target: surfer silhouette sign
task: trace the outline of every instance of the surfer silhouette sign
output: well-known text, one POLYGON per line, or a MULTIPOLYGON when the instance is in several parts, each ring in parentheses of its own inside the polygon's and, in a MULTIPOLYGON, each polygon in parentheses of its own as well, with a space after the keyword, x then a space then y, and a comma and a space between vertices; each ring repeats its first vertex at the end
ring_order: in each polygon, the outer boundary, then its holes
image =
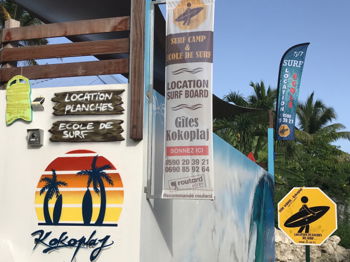
POLYGON ((318 188, 309 188, 304 187, 300 188, 294 188, 278 203, 278 221, 279 227, 295 244, 312 245, 319 245, 323 243, 337 228, 336 204, 322 191, 318 188))
POLYGON ((185 12, 178 16, 175 20, 177 22, 183 22, 183 25, 190 25, 191 21, 191 19, 199 14, 204 8, 205 7, 201 7, 191 8, 192 4, 190 3, 191 2, 187 3, 187 8, 185 12))
POLYGON ((302 233, 305 229, 305 233, 309 233, 310 225, 312 223, 316 221, 322 217, 329 209, 331 207, 327 206, 317 206, 309 208, 306 203, 308 202, 308 197, 304 196, 300 199, 303 204, 299 211, 291 216, 287 220, 284 224, 285 227, 289 227, 291 228, 295 227, 299 227, 298 233, 302 233))
POLYGON ((203 0, 183 0, 179 1, 173 1, 174 5, 176 2, 176 6, 173 10, 172 18, 175 25, 182 30, 192 30, 196 29, 206 21, 208 17, 207 15, 208 11, 208 5, 204 4, 203 0))

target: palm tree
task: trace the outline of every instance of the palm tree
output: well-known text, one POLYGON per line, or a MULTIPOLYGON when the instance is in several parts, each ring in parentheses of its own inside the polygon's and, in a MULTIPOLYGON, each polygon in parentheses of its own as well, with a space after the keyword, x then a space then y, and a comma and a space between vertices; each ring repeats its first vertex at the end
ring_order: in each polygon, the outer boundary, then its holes
POLYGON ((300 141, 309 141, 314 138, 320 139, 321 137, 329 143, 333 142, 341 138, 344 138, 350 140, 350 132, 344 131, 340 131, 346 128, 345 126, 339 123, 329 124, 336 119, 336 113, 332 107, 327 107, 322 101, 318 100, 314 100, 314 91, 307 99, 305 103, 301 103, 298 105, 297 112, 300 127, 298 132, 296 134, 300 141))
POLYGON ((39 182, 45 182, 45 186, 42 187, 40 191, 40 195, 41 195, 46 191, 47 191, 44 199, 43 209, 44 207, 44 216, 46 224, 57 224, 59 220, 61 212, 62 206, 62 196, 59 191, 58 187, 63 186, 67 186, 67 183, 63 181, 57 181, 57 177, 56 172, 53 168, 52 171, 52 178, 46 177, 42 178, 39 182), (54 210, 53 218, 52 220, 49 211, 49 201, 54 197, 52 196, 56 195, 56 200, 54 210))
POLYGON ((255 124, 256 118, 250 114, 246 114, 244 115, 238 115, 231 119, 216 119, 214 122, 214 132, 242 153, 247 154, 252 151, 255 143, 256 137, 256 128, 255 124))
MULTIPOLYGON (((17 4, 12 0, 0 0, 0 29, 4 27, 4 23, 7 20, 14 19, 18 21, 20 21, 21 26, 26 26, 42 24, 42 22, 37 18, 33 16, 27 11, 17 4)), ((33 39, 31 40, 19 41, 18 45, 22 46, 39 45, 45 45, 48 43, 47 39, 33 39)), ((31 61, 26 61, 28 65, 29 64, 35 64, 37 63, 33 60, 29 60, 31 61)))
POLYGON ((250 82, 249 86, 253 88, 254 93, 246 98, 238 92, 231 92, 224 97, 225 101, 239 106, 251 108, 264 109, 262 111, 236 116, 232 119, 218 120, 214 121, 214 129, 218 135, 230 143, 239 150, 245 154, 250 152, 254 152, 255 157, 258 157, 258 153, 266 146, 267 141, 266 136, 266 132, 269 120, 268 117, 268 111, 273 110, 276 99, 277 91, 269 86, 267 89, 263 81, 259 83, 250 82))
POLYGON ((269 86, 270 87, 266 88, 264 82, 260 80, 260 83, 258 83, 250 82, 249 86, 253 88, 254 92, 254 94, 249 96, 246 98, 237 92, 231 92, 227 95, 224 98, 225 101, 233 103, 239 106, 249 107, 262 109, 269 110, 273 110, 276 99, 277 89, 273 89, 269 86))
MULTIPOLYGON (((95 223, 97 225, 102 225, 104 220, 106 209, 106 194, 105 190, 104 181, 103 180, 107 181, 108 184, 113 185, 113 182, 109 175, 104 172, 105 169, 111 168, 110 165, 104 165, 101 167, 96 167, 96 164, 98 159, 98 155, 96 155, 93 159, 90 170, 83 170, 78 172, 77 175, 84 175, 88 176, 87 188, 86 195, 90 195, 89 188, 92 183, 95 192, 100 195, 101 202, 99 215, 95 223)), ((83 215, 85 207, 90 209, 91 207, 84 206, 84 202, 83 205, 83 215)), ((87 223, 87 219, 85 220, 84 218, 84 223, 87 223)), ((89 199, 89 197, 84 197, 84 199, 89 199)), ((91 201, 87 201, 86 203, 90 202, 91 201)), ((92 206, 92 201, 91 204, 92 206)))

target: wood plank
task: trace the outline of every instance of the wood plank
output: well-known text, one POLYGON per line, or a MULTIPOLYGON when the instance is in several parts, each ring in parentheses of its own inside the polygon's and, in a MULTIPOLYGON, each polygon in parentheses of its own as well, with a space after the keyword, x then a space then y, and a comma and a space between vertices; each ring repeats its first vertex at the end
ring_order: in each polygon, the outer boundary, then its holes
POLYGON ((121 95, 125 90, 119 89, 111 89, 109 90, 100 90, 82 91, 78 91, 55 93, 55 96, 50 100, 56 103, 53 108, 54 110, 53 114, 57 116, 70 115, 108 115, 123 114, 124 109, 122 105, 123 103, 121 95))
POLYGON ((104 18, 100 19, 84 20, 69 22, 56 23, 22 27, 18 28, 4 29, 2 35, 1 42, 9 42, 14 41, 34 39, 56 37, 89 34, 102 33, 120 31, 125 31, 129 30, 129 17, 125 16, 123 17, 104 18))
POLYGON ((13 61, 18 61, 34 59, 59 58, 70 57, 111 54, 125 53, 129 52, 129 38, 125 38, 121 39, 105 40, 74 43, 59 44, 40 46, 21 47, 15 48, 4 48, 0 53, 0 61, 1 63, 13 61))
POLYGON ((123 122, 123 120, 117 120, 111 119, 113 120, 91 121, 60 121, 54 122, 49 132, 53 135, 49 138, 51 142, 99 142, 124 141, 122 134, 124 130, 121 125, 123 122), (75 126, 73 129, 73 125, 75 126))
POLYGON ((60 64, 40 65, 24 67, 10 68, 0 68, 0 82, 6 82, 14 76, 18 74, 24 75, 30 79, 57 78, 63 77, 84 76, 94 75, 117 74, 121 74, 128 73, 128 67, 129 59, 114 59, 110 60, 87 62, 72 63, 60 64))
POLYGON ((129 80, 131 91, 130 127, 130 138, 137 141, 143 139, 143 115, 144 83, 144 47, 145 25, 145 0, 131 0, 131 18, 130 35, 130 69, 129 80))
MULTIPOLYGON (((18 21, 13 19, 9 19, 5 21, 5 27, 3 28, 8 29, 13 28, 20 27, 20 21, 18 21)), ((17 62, 7 63, 1 65, 1 60, 0 62, 0 66, 3 68, 8 68, 15 67, 17 66, 17 62)), ((3 44, 1 43, 1 39, 0 41, 1 47, 9 49, 14 47, 11 43, 3 44)), ((0 36, 2 36, 2 32, 0 29, 0 36)))

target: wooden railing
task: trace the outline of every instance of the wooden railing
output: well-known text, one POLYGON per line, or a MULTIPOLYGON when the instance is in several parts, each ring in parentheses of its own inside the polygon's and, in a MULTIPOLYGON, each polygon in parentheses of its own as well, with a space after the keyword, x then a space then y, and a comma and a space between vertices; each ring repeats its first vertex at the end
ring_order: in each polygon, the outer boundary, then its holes
POLYGON ((57 78, 64 77, 115 74, 124 74, 128 75, 131 98, 129 126, 130 126, 130 138, 140 141, 143 137, 143 119, 144 55, 144 0, 132 0, 131 11, 131 17, 118 17, 58 23, 22 27, 6 28, 3 29, 0 37, 0 43, 2 46, 0 53, 0 82, 4 83, 11 79, 14 75, 20 74, 25 76, 30 79, 57 78), (61 44, 55 44, 43 46, 37 46, 17 47, 10 43, 26 40, 57 37, 66 37, 89 34, 97 34, 115 32, 121 31, 130 31, 130 37, 107 40, 80 42, 61 44), (25 60, 88 56, 95 55, 109 55, 112 54, 123 54, 122 58, 88 62, 81 62, 25 66, 21 67, 11 66, 11 64, 25 60))
MULTIPOLYGON (((117 17, 110 18, 58 23, 12 28, 5 28, 2 32, 1 41, 4 47, 0 52, 0 60, 1 64, 12 62, 35 59, 59 58, 85 56, 93 55, 129 53, 129 38, 98 41, 91 41, 74 43, 40 46, 20 47, 6 46, 6 44, 17 41, 21 41, 35 39, 57 37, 66 37, 87 34, 94 34, 129 30, 129 17, 117 17)), ((123 74, 129 72, 128 63, 128 58, 118 59, 88 62, 67 63, 18 67, 2 67, 0 70, 0 82, 6 82, 17 74, 21 74, 31 79, 53 78, 79 76, 114 74, 123 74)))

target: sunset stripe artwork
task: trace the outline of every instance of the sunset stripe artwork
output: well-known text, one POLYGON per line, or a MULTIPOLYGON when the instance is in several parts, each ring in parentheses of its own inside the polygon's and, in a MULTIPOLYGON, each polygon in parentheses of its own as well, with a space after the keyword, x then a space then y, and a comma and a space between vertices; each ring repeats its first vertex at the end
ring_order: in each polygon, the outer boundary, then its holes
POLYGON ((42 174, 35 193, 35 207, 39 225, 90 226, 116 226, 120 217, 124 200, 124 192, 122 180, 115 166, 105 158, 92 151, 86 150, 77 150, 69 152, 62 156, 58 157, 50 163, 42 174))

